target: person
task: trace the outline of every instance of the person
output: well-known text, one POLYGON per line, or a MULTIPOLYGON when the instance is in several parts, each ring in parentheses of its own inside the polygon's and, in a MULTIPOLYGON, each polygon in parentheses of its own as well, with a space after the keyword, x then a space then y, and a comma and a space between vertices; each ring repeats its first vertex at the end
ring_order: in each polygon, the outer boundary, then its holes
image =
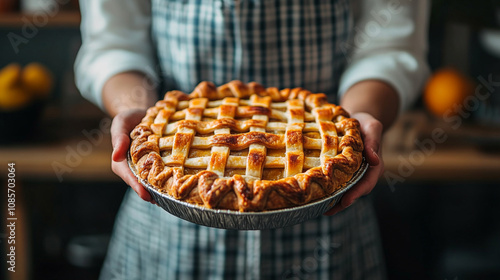
POLYGON ((187 0, 89 0, 80 2, 82 17, 81 29, 83 41, 75 66, 78 87, 83 95, 112 116, 112 169, 134 190, 127 193, 117 217, 113 234, 101 275, 103 279, 384 279, 385 271, 375 215, 367 194, 371 192, 384 169, 381 154, 382 133, 392 124, 399 114, 415 100, 428 72, 426 61, 426 35, 429 1, 367 0, 304 1, 300 0, 215 0, 211 1, 187 0), (219 85, 237 79, 245 82, 256 81, 264 85, 282 88, 302 87, 314 92, 325 92, 360 121, 365 147, 364 154, 370 166, 363 179, 345 194, 340 203, 321 217, 287 228, 257 231, 226 230, 204 227, 176 218, 154 204, 150 195, 138 182, 127 166, 126 155, 130 142, 129 134, 145 113, 145 109, 153 105, 161 93, 175 89, 189 93, 200 81, 207 80, 219 85))

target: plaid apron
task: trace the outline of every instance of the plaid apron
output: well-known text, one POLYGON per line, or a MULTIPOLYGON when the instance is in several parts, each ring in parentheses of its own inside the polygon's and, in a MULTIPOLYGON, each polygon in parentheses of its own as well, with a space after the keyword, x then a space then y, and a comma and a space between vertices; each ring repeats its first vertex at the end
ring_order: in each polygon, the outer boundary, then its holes
MULTIPOLYGON (((361 198, 350 208, 332 217, 323 216, 289 228, 258 231, 221 230, 197 225, 174 217, 158 207, 142 201, 133 191, 128 191, 117 218, 107 257, 101 275, 101 279, 337 279, 384 279, 384 271, 375 214, 367 198, 361 198)), ((337 90, 339 77, 345 64, 345 56, 339 44, 349 38, 353 18, 349 10, 349 0, 328 1, 284 0, 221 0, 217 1, 199 0, 152 0, 152 35, 158 58, 163 89, 179 89, 190 93, 199 81, 208 80, 219 85, 238 78, 244 82, 257 81, 267 86, 288 87, 303 87, 315 92, 323 92, 334 96, 337 90)))

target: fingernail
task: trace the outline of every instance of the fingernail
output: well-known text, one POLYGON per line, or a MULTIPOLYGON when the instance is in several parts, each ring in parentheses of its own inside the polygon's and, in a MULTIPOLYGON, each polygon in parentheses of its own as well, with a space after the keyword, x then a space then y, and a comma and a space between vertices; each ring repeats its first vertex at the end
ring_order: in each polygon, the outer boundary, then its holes
POLYGON ((380 158, 378 154, 372 149, 371 150, 373 155, 376 157, 377 161, 376 166, 379 162, 380 164, 380 158))

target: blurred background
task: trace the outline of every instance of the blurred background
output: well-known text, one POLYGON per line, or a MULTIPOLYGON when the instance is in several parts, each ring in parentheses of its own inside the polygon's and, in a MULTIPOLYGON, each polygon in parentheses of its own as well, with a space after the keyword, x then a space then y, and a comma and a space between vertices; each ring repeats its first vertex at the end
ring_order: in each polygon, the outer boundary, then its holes
MULTIPOLYGON (((467 1, 433 0, 429 33, 429 63, 433 72, 417 103, 410 111, 405 112, 385 137, 384 156, 386 171, 372 195, 374 200, 384 244, 389 279, 500 279, 500 119, 500 1, 486 0, 467 1)), ((17 279, 97 279, 115 216, 126 188, 110 170, 110 153, 109 118, 79 95, 74 83, 73 63, 81 43, 79 27, 80 17, 77 1, 0 0, 0 156, 2 165, 1 180, 7 182, 7 163, 16 162, 16 209, 17 279)), ((2 210, 2 224, 6 219, 7 188, 2 188, 0 203, 2 210)), ((6 257, 6 227, 0 231, 1 258, 6 257)), ((1 261, 0 279, 7 279, 6 261, 1 261)))

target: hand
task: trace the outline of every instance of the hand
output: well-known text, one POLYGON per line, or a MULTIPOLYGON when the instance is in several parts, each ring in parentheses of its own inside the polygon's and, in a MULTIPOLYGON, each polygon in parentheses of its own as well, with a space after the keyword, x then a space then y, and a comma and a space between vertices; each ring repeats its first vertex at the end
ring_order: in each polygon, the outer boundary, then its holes
POLYGON ((364 155, 370 166, 366 173, 359 182, 344 194, 340 202, 324 214, 328 216, 336 214, 351 205, 359 198, 370 193, 375 186, 379 178, 382 174, 384 170, 384 164, 381 155, 381 145, 383 126, 381 122, 376 119, 371 115, 367 113, 357 113, 352 115, 352 117, 357 119, 360 123, 361 133, 365 146, 364 155))
POLYGON ((130 144, 130 139, 129 137, 130 133, 141 120, 144 116, 146 111, 141 109, 134 109, 125 111, 118 114, 114 117, 111 128, 111 133, 113 150, 112 157, 112 171, 120 177, 144 200, 155 204, 155 203, 148 191, 140 184, 130 169, 127 162, 127 154, 130 144))

